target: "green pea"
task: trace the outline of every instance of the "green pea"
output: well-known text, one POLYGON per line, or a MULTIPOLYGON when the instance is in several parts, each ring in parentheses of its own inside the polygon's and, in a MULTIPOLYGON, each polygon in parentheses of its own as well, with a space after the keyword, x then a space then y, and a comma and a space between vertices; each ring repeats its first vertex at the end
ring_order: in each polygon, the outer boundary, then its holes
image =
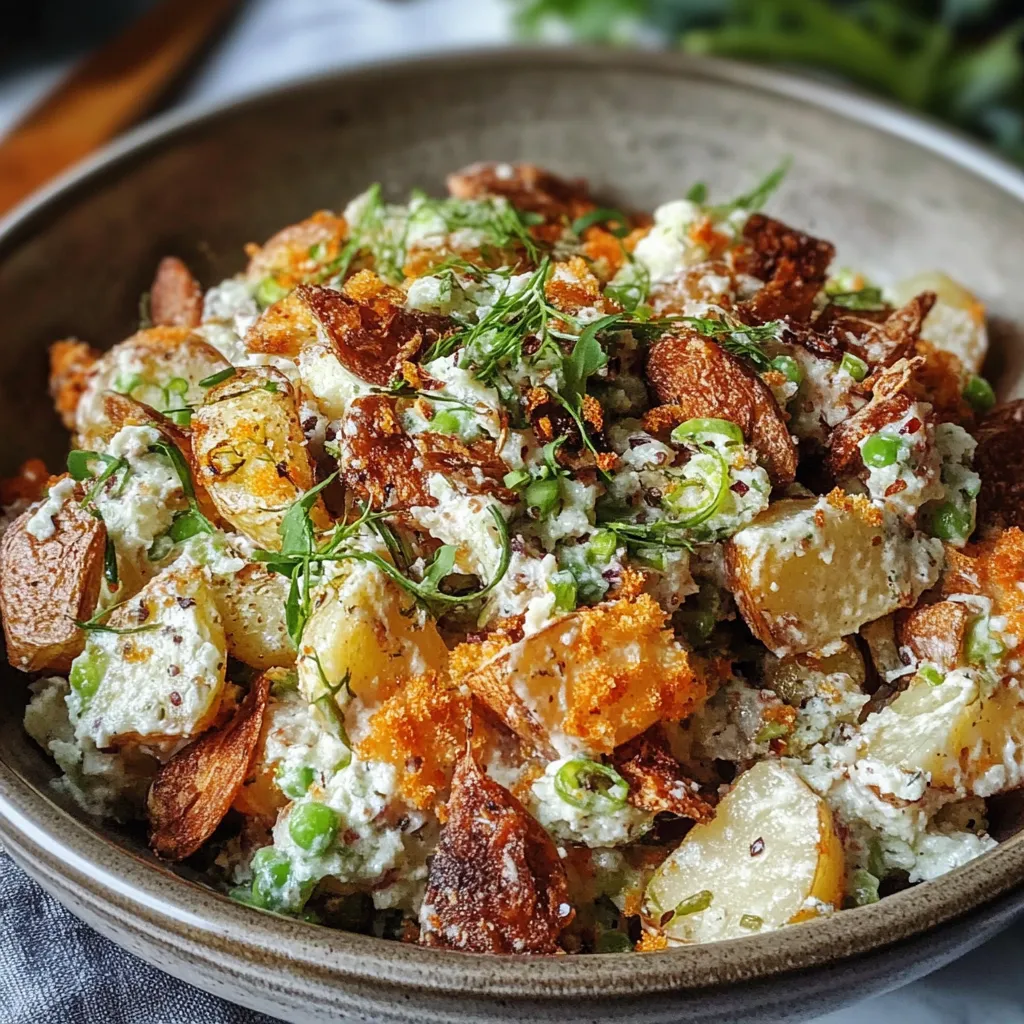
POLYGON ((974 619, 969 628, 965 646, 965 652, 967 660, 970 664, 986 666, 998 660, 1005 651, 1005 646, 996 636, 991 633, 988 615, 981 615, 974 619))
POLYGON ((337 814, 329 805, 309 800, 294 807, 288 817, 289 835, 298 846, 313 855, 323 854, 335 840, 339 827, 339 819, 337 814))
POLYGON ((857 381, 863 381, 867 375, 868 371, 868 364, 854 354, 848 352, 843 355, 839 368, 857 381))
POLYGON ((72 665, 69 680, 71 687, 78 695, 83 707, 87 705, 95 695, 106 671, 108 659, 104 653, 95 649, 84 652, 75 659, 72 665))
POLYGON ((973 373, 969 378, 963 390, 963 398, 979 413, 984 413, 988 411, 995 405, 996 399, 993 389, 987 380, 979 375, 973 373))
POLYGON ((262 279, 255 288, 254 296, 258 304, 264 308, 272 305, 289 294, 289 290, 278 283, 274 277, 269 276, 262 279))
POLYGON ((460 433, 462 426, 461 418, 454 411, 446 410, 436 414, 430 422, 431 430, 437 433, 450 434, 456 434, 460 433))
POLYGON ((276 784, 283 794, 291 799, 298 799, 305 795, 314 780, 315 774, 313 768, 309 766, 287 766, 282 764, 278 766, 275 776, 276 784))
POLYGON ((524 499, 528 508, 539 518, 549 515, 555 509, 559 502, 560 492, 559 484, 556 479, 534 480, 525 490, 524 499))
POLYGON ((896 437, 879 433, 875 433, 866 439, 861 446, 862 459, 865 465, 872 468, 883 468, 891 465, 897 461, 902 447, 902 442, 896 437))
POLYGON ((267 909, 280 909, 285 902, 282 891, 288 884, 292 873, 289 858, 271 846, 260 848, 253 856, 251 863, 252 877, 252 904, 267 909))
POLYGON ((586 549, 587 560, 592 563, 605 563, 613 557, 618 547, 618 541, 616 535, 610 530, 600 530, 592 535, 587 544, 586 549))
POLYGON ((548 588, 555 596, 555 606, 557 610, 565 612, 573 611, 577 604, 577 586, 576 579, 570 571, 562 570, 553 574, 548 583, 548 588))
POLYGON ((803 379, 803 372, 797 360, 792 357, 784 355, 780 355, 772 360, 770 364, 771 369, 783 373, 787 380, 793 383, 800 384, 803 379))
POLYGON ((933 536, 946 541, 955 543, 964 541, 969 535, 971 531, 971 517, 969 513, 959 508, 951 502, 945 502, 933 511, 931 522, 931 532, 933 536))

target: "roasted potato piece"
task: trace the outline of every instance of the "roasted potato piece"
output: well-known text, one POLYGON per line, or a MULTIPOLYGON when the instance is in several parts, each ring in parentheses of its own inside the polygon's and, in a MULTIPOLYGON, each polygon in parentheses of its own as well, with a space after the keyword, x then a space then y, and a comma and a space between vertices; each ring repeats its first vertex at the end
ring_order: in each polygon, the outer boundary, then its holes
POLYGON ((813 309, 814 300, 824 284, 835 249, 831 243, 815 238, 762 214, 754 213, 748 219, 742 232, 747 247, 739 251, 737 264, 740 270, 764 281, 765 285, 748 301, 740 305, 743 313, 759 323, 788 317, 798 321, 808 319, 813 309))
POLYGON ((249 245, 246 250, 250 258, 245 277, 252 283, 258 283, 268 277, 272 278, 279 289, 289 290, 316 272, 321 265, 331 262, 338 256, 349 231, 345 220, 328 211, 318 211, 309 218, 280 230, 261 246, 249 245))
POLYGON ((679 720, 693 713, 708 694, 704 668, 695 664, 665 626, 665 613, 648 594, 632 600, 624 599, 575 612, 501 650, 460 679, 515 732, 550 759, 581 752, 608 753, 661 720, 679 720))
POLYGON ((900 646, 908 648, 918 661, 930 663, 946 673, 959 665, 961 651, 971 614, 967 606, 961 602, 942 601, 929 605, 921 605, 911 610, 897 613, 895 618, 897 639, 900 646))
POLYGON ((674 336, 666 336, 652 346, 647 363, 648 378, 661 402, 672 405, 679 422, 694 418, 714 417, 728 420, 740 427, 746 440, 755 450, 775 486, 783 485, 794 480, 797 465, 796 450, 782 413, 769 387, 750 369, 720 346, 691 330, 674 336))
POLYGON ((101 353, 86 343, 74 338, 54 342, 49 349, 50 372, 49 377, 49 390, 55 408, 66 428, 72 431, 76 429, 78 404, 88 384, 90 370, 101 357, 101 353))
POLYGON ((513 795, 481 771, 468 751, 456 766, 448 812, 430 868, 422 909, 420 942, 425 945, 481 953, 556 953, 559 934, 574 919, 565 873, 550 837, 513 795))
POLYGON ((90 631, 84 650, 71 665, 69 705, 78 720, 79 735, 88 735, 101 750, 140 743, 150 745, 192 738, 212 725, 219 711, 225 679, 226 658, 224 633, 213 594, 200 566, 166 571, 152 579, 135 598, 115 609, 105 624, 117 631, 90 631))
POLYGON ((813 900, 838 910, 844 894, 845 872, 843 849, 828 807, 792 770, 775 760, 761 761, 742 774, 718 806, 713 821, 696 825, 657 871, 646 888, 644 912, 650 926, 665 935, 671 943, 683 944, 734 938, 776 928, 817 915, 808 903, 813 900))
POLYGON ((215 597, 224 628, 228 653, 239 661, 261 670, 294 665, 296 652, 288 632, 285 617, 285 608, 290 582, 285 576, 270 571, 257 563, 250 563, 232 575, 215 577, 213 583, 215 597))
POLYGON ((78 434, 79 447, 93 448, 95 439, 110 435, 104 408, 104 392, 119 391, 161 412, 171 408, 195 407, 202 403, 206 391, 198 385, 200 381, 228 367, 228 363, 218 351, 186 327, 157 327, 142 330, 109 350, 91 367, 85 389, 77 406, 75 426, 78 434), (184 388, 179 384, 171 383, 184 381, 184 388))
POLYGON ((976 435, 978 446, 975 452, 974 466, 981 479, 981 487, 977 501, 977 519, 980 532, 984 534, 1008 527, 1024 527, 1024 398, 999 406, 983 419, 976 435))
MULTIPOLYGON (((356 274, 354 290, 349 283, 344 294, 333 289, 310 285, 302 285, 296 293, 318 322, 342 367, 359 380, 378 387, 387 387, 400 372, 403 362, 413 359, 420 350, 426 348, 455 326, 446 316, 402 309, 402 294, 381 284, 382 291, 375 296, 367 286, 367 278, 356 274)), ((363 275, 371 276, 379 284, 377 277, 364 270, 363 275)))
POLYGON ((257 749, 270 687, 270 679, 265 675, 258 678, 232 718, 224 725, 200 737, 174 755, 160 770, 153 781, 147 799, 150 845, 159 856, 169 860, 181 860, 191 855, 211 836, 233 803, 249 772, 257 749))
POLYGON ((27 672, 47 671, 66 672, 85 645, 85 635, 74 623, 91 617, 100 592, 107 535, 104 523, 79 505, 84 492, 67 476, 51 487, 50 496, 39 509, 25 511, 4 533, 0 545, 0 603, 10 665, 27 672))
MULTIPOLYGON (((280 525, 287 510, 314 483, 312 463, 305 444, 293 389, 287 378, 274 368, 260 367, 237 371, 231 378, 210 388, 205 403, 192 415, 192 444, 196 479, 205 486, 223 519, 268 551, 281 549, 280 525)), ((331 520, 319 498, 309 513, 316 527, 327 529, 331 520)))
POLYGON ((478 162, 448 175, 447 182, 449 193, 458 199, 478 199, 487 196, 505 197, 517 209, 541 214, 546 220, 553 221, 564 219, 572 220, 595 207, 584 179, 563 179, 535 165, 527 163, 503 164, 488 162, 478 162))
POLYGON ((155 326, 185 327, 190 328, 199 326, 202 320, 203 300, 202 290, 184 262, 178 258, 168 256, 160 260, 150 292, 150 315, 155 326))
POLYGON ((612 763, 629 785, 629 804, 652 813, 668 813, 700 822, 711 820, 715 810, 700 794, 699 786, 685 774, 683 767, 669 752, 659 727, 655 727, 618 748, 613 752, 612 763))
POLYGON ((247 331, 244 344, 249 352, 260 353, 296 358, 304 346, 315 341, 317 337, 317 322, 307 305, 296 292, 292 291, 263 311, 247 331))
POLYGON ((888 289, 889 296, 899 305, 924 292, 934 293, 937 300, 927 315, 920 332, 922 337, 937 348, 954 354, 973 372, 979 371, 986 355, 988 344, 984 305, 975 295, 943 273, 932 271, 909 278, 888 289))
MULTIPOLYGON (((324 680, 332 687, 348 676, 348 690, 365 705, 372 708, 391 697, 400 681, 427 671, 444 671, 449 654, 432 619, 414 605, 413 599, 374 565, 355 562, 347 573, 318 588, 313 594, 313 610, 303 632, 297 665, 300 689, 310 702, 324 695, 324 680)), ((357 741, 362 738, 358 722, 350 723, 350 735, 357 741)), ((340 707, 345 708, 345 686, 337 693, 340 707)))
POLYGON ((1020 784, 1015 769, 1008 770, 1005 751, 1017 749, 1024 741, 1024 702, 1015 685, 992 684, 974 673, 958 670, 947 675, 942 683, 934 685, 922 676, 915 676, 908 687, 878 714, 870 717, 862 728, 866 741, 862 755, 908 771, 930 773, 930 786, 987 797, 1020 784))
POLYGON ((41 500, 44 496, 49 485, 50 475, 44 462, 37 458, 30 458, 23 462, 14 476, 10 477, 0 478, 0 505, 6 509, 20 502, 30 503, 41 500))
POLYGON ((742 615, 756 636, 777 656, 821 650, 867 623, 901 607, 909 607, 938 577, 942 556, 941 542, 919 536, 906 536, 897 520, 860 497, 851 497, 838 490, 821 499, 785 499, 777 502, 731 538, 726 547, 727 580, 742 615))

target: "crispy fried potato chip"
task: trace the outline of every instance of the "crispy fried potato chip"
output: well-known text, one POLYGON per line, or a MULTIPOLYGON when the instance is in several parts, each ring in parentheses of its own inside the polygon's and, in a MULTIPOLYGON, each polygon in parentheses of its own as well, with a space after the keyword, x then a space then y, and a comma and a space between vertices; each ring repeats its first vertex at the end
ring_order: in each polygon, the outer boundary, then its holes
POLYGON ((422 915, 421 944, 480 953, 557 953, 559 933, 574 919, 565 872, 550 837, 510 792, 484 774, 468 751, 455 767, 447 817, 430 868, 422 915))
POLYGON ((160 261, 150 292, 150 315, 155 326, 197 327, 201 323, 203 303, 202 289, 183 261, 176 257, 167 256, 160 261))
POLYGON ((260 675, 235 714, 226 725, 206 733, 175 754, 160 770, 151 785, 147 801, 151 846, 158 855, 169 860, 180 860, 191 855, 211 836, 233 803, 251 768, 261 730, 271 682, 269 675, 260 675))
POLYGON ((769 387, 739 359, 693 330, 666 337, 654 344, 648 357, 647 372, 650 382, 661 401, 672 406, 675 412, 675 423, 699 417, 725 418, 740 427, 746 440, 756 451, 775 486, 791 483, 795 476, 797 461, 796 449, 781 411, 769 387))
POLYGON ((629 802, 640 809, 653 813, 668 813, 700 822, 709 821, 714 815, 714 809, 699 793, 695 783, 686 776, 682 766, 669 752, 660 727, 654 727, 615 750, 612 757, 613 764, 629 785, 629 802))

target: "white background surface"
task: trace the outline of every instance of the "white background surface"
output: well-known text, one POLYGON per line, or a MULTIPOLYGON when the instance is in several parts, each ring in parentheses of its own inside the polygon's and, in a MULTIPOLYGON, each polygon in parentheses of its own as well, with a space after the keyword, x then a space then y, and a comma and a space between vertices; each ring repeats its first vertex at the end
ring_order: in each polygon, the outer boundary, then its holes
MULTIPOLYGON (((505 5, 499 0, 275 0, 250 0, 243 15, 184 90, 183 101, 222 99, 281 81, 353 63, 442 49, 499 44, 510 37, 505 5)), ((1024 1024, 1024 924, 1018 926, 956 963, 912 985, 820 1019, 815 1024, 1024 1024)), ((0 83, 0 133, 62 74, 63 66, 52 66, 0 83)))

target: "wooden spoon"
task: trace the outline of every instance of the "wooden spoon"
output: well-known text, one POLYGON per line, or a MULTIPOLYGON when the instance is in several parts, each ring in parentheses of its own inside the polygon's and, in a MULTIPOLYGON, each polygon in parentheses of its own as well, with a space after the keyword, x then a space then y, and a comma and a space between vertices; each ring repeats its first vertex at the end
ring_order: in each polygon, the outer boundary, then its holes
POLYGON ((0 215, 54 176, 110 140, 149 110, 237 5, 238 0, 165 0, 130 25, 127 29, 81 63, 0 142, 0 215))

